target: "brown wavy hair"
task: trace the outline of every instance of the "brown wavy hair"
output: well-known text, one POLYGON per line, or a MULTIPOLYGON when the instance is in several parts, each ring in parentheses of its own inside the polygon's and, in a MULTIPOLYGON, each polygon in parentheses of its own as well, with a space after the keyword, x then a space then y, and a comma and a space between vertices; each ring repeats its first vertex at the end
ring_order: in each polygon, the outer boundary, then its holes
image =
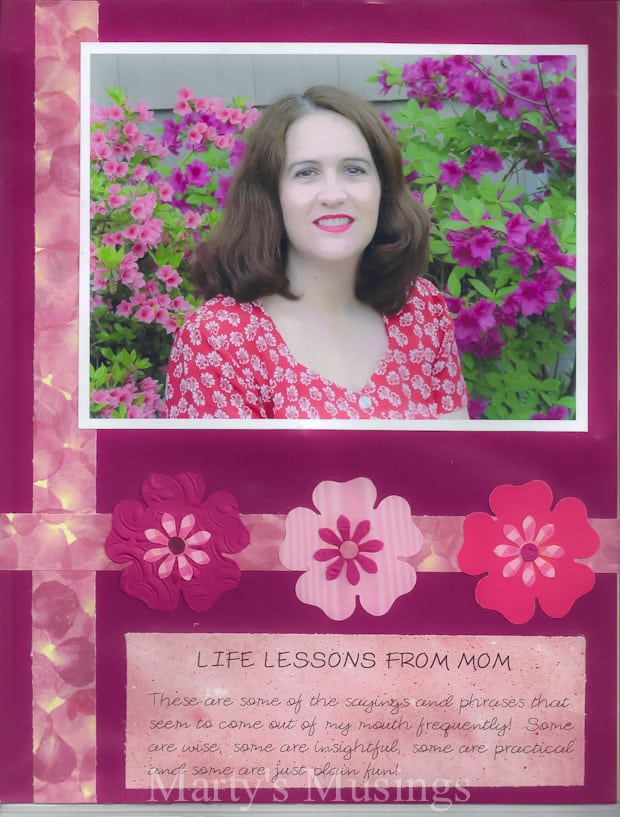
POLYGON ((249 302, 271 293, 293 298, 286 271, 287 243, 279 197, 279 185, 286 154, 286 134, 292 122, 319 109, 335 112, 354 122, 367 142, 381 181, 381 194, 378 223, 374 237, 362 256, 356 282, 356 297, 383 314, 394 314, 403 307, 410 289, 427 266, 429 221, 426 209, 413 198, 404 181, 402 155, 397 142, 373 107, 351 93, 329 86, 314 86, 300 95, 285 96, 266 108, 251 132, 246 151, 232 179, 222 220, 210 236, 197 247, 193 271, 195 283, 207 299, 219 294, 232 295, 238 302, 249 302))

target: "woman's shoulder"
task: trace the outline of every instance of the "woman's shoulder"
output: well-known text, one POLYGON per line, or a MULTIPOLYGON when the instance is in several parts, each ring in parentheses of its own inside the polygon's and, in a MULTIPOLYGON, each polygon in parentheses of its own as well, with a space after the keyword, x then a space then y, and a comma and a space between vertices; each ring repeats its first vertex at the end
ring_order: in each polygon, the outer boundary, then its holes
POLYGON ((436 285, 428 279, 418 278, 408 295, 406 303, 401 311, 387 319, 389 331, 409 333, 413 331, 413 335, 437 335, 448 330, 452 323, 445 299, 436 285))
POLYGON ((240 321, 249 321, 253 316, 257 317, 261 314, 260 306, 255 302, 241 303, 229 295, 217 295, 201 304, 185 321, 198 324, 214 320, 223 323, 230 322, 236 324, 240 321))
POLYGON ((433 316, 447 312, 446 303, 444 297, 434 283, 427 279, 422 278, 418 278, 409 293, 405 305, 399 314, 400 315, 427 313, 433 316))
POLYGON ((416 281, 409 294, 408 303, 416 299, 424 299, 428 301, 443 301, 443 297, 434 283, 427 279, 421 277, 416 279, 416 281))
POLYGON ((258 325, 263 315, 260 305, 254 302, 242 303, 227 295, 218 295, 198 306, 185 320, 181 330, 184 333, 194 334, 205 331, 211 334, 221 334, 229 331, 240 330, 252 325, 258 325))

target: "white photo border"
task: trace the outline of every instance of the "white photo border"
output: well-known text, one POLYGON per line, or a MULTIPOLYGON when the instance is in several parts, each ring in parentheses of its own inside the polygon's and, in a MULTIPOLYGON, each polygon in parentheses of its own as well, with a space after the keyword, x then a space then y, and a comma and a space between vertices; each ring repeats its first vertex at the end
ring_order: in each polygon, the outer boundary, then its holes
POLYGON ((86 429, 204 429, 233 430, 248 429, 410 431, 467 431, 588 432, 588 195, 588 46, 584 44, 451 44, 299 42, 214 42, 210 43, 132 42, 82 43, 81 64, 80 184, 79 332, 79 386, 78 427, 86 429), (89 415, 90 246, 90 176, 89 171, 90 117, 83 114, 91 109, 91 58, 96 55, 293 55, 297 56, 346 55, 383 55, 387 53, 397 56, 447 55, 468 54, 493 55, 512 54, 567 55, 575 58, 577 102, 576 211, 577 262, 576 269, 576 335, 575 364, 577 374, 575 419, 569 420, 366 420, 146 419, 116 419, 94 418, 89 415))

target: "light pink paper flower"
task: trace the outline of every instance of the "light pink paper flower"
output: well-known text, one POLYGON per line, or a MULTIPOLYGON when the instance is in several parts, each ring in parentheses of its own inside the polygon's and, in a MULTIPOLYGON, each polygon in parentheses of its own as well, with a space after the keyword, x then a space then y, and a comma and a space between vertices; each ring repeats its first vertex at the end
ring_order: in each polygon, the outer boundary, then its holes
POLYGON ((363 609, 375 616, 384 615, 398 597, 412 590, 416 581, 416 571, 403 558, 415 555, 422 547, 422 535, 412 519, 410 507, 402 497, 388 496, 375 507, 377 496, 374 484, 368 478, 358 478, 344 483, 325 481, 316 486, 312 499, 319 512, 306 508, 296 508, 286 517, 286 533, 280 548, 280 562, 289 569, 305 571, 296 583, 296 594, 302 602, 320 607, 333 620, 342 620, 352 615, 358 598, 363 609))
POLYGON ((487 609, 496 610, 512 623, 520 624, 530 620, 535 612, 537 603, 545 614, 556 619, 569 613, 575 601, 593 588, 596 578, 590 567, 575 560, 592 557, 599 545, 599 536, 588 522, 586 508, 580 500, 571 497, 563 498, 552 509, 553 497, 550 487, 539 479, 519 486, 501 485, 494 489, 488 502, 495 516, 477 512, 465 517, 463 532, 464 540, 458 558, 461 569, 471 575, 487 574, 477 583, 475 594, 478 604, 487 609))
POLYGON ((163 531, 153 528, 146 529, 144 533, 147 540, 159 546, 144 552, 143 559, 148 562, 160 562, 157 571, 160 578, 166 578, 171 574, 176 563, 182 580, 189 581, 194 574, 194 565, 207 564, 210 560, 210 556, 200 547, 209 541, 211 535, 208 531, 199 530, 188 536, 195 527, 195 518, 193 514, 188 514, 183 517, 178 528, 174 516, 168 513, 163 513, 161 523, 163 531))

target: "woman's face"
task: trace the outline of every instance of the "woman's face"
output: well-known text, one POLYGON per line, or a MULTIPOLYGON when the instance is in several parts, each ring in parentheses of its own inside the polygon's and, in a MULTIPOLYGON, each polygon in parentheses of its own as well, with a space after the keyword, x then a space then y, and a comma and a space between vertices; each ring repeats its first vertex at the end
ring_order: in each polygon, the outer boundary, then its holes
POLYGON ((357 264, 376 231, 381 195, 381 182, 367 143, 358 127, 342 115, 329 111, 320 110, 306 115, 294 122, 287 132, 285 161, 279 189, 280 201, 289 248, 288 257, 289 269, 298 262, 352 262, 357 264))

